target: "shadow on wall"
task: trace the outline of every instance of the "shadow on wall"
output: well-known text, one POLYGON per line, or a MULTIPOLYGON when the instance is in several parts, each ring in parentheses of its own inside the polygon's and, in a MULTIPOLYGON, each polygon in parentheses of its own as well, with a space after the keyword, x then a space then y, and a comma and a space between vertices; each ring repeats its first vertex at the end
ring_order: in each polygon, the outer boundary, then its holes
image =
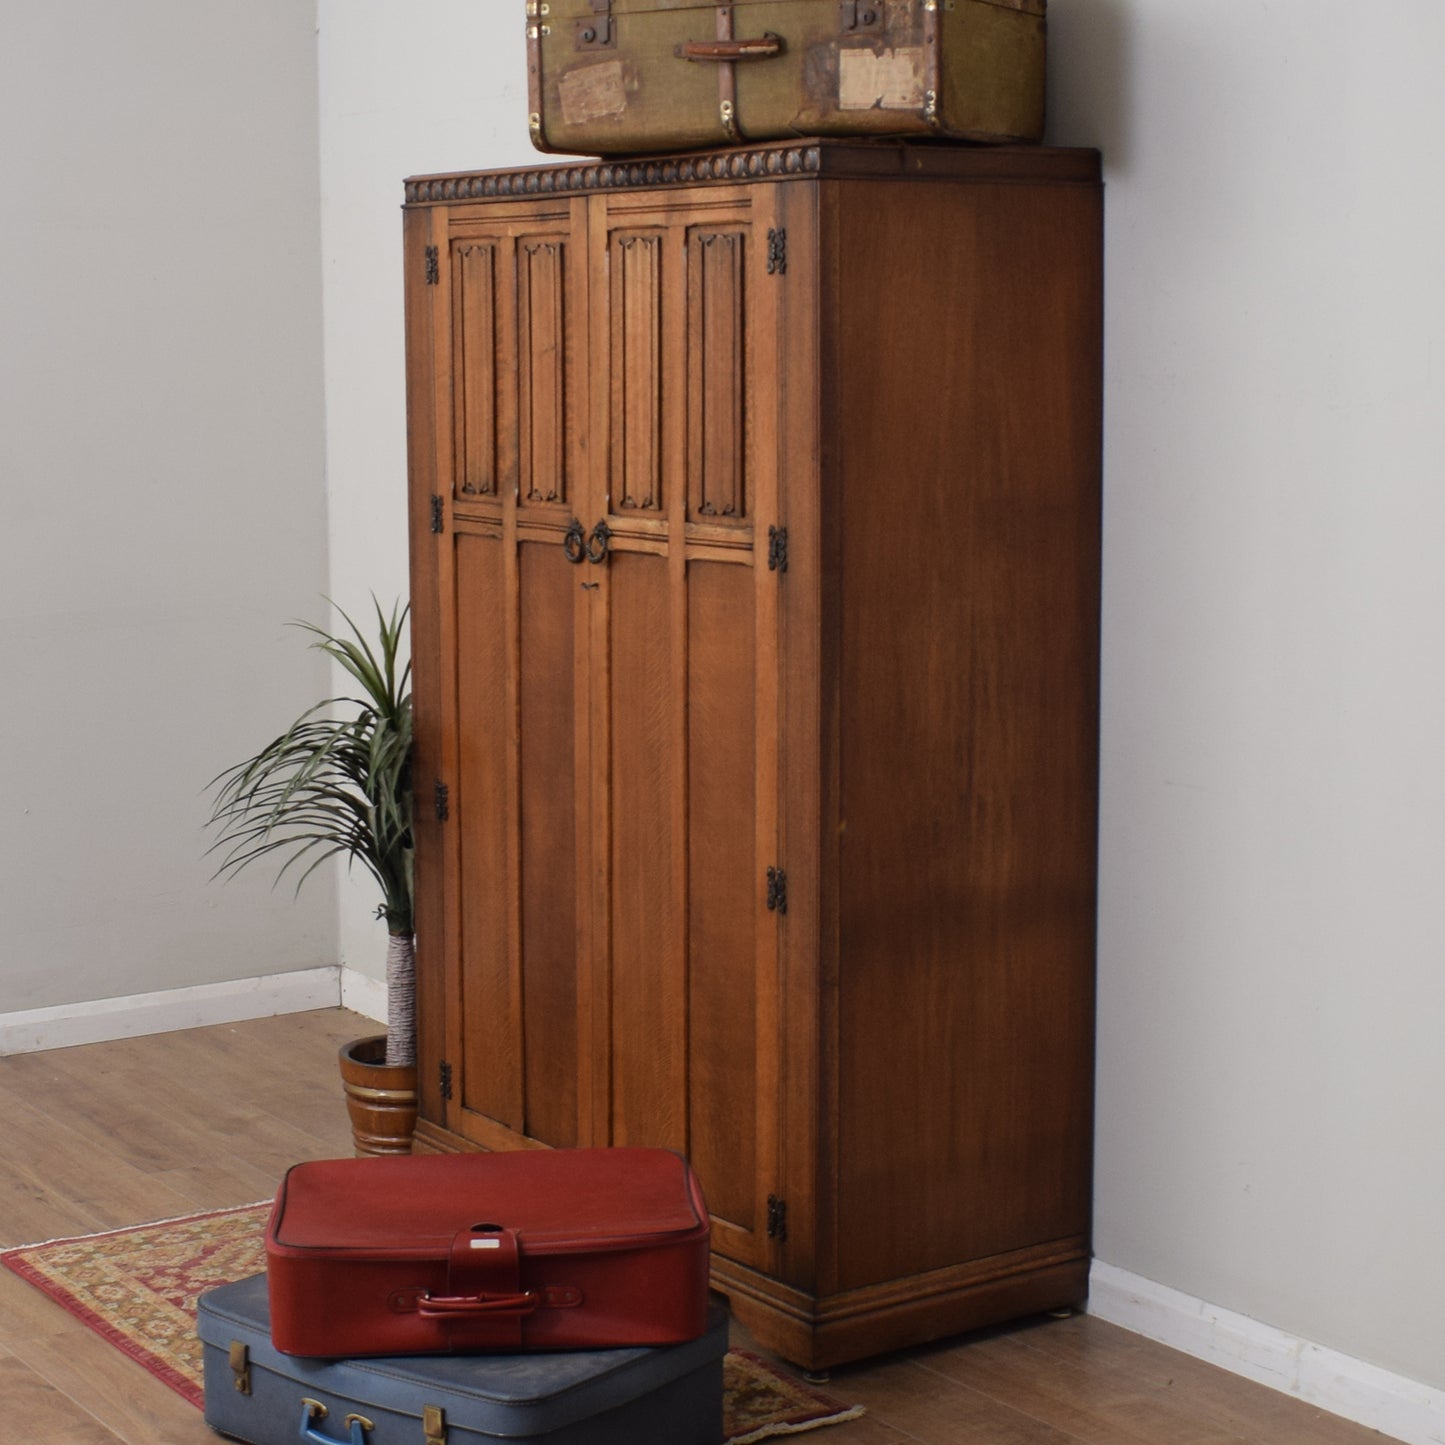
POLYGON ((1067 0, 1048 9, 1048 72, 1046 144, 1097 147, 1102 151, 1110 171, 1127 169, 1129 126, 1129 13, 1132 0, 1067 0))

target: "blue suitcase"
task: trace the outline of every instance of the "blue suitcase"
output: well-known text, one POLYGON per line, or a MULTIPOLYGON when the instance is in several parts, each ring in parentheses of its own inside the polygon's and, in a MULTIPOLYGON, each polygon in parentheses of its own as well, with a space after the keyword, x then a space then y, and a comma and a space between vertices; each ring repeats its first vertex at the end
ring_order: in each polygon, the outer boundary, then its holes
POLYGON ((198 1303, 198 1332, 203 1345, 205 1420, 214 1430, 254 1445, 290 1445, 299 1440, 318 1445, 472 1445, 497 1439, 524 1445, 720 1445, 723 1439, 723 1362, 727 1347, 727 1309, 711 1301, 706 1334, 681 1345, 564 1352, 392 1357, 324 1361, 282 1354, 271 1346, 266 1277, 262 1274, 206 1292, 198 1303))

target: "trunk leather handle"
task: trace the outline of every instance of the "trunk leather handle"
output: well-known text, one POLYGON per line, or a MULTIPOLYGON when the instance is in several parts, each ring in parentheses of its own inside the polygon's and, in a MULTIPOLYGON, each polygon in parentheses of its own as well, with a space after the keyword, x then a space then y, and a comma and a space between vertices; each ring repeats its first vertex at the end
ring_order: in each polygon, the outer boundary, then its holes
POLYGON ((718 62, 731 62, 774 58, 783 52, 783 39, 776 34, 767 33, 756 39, 697 41, 688 41, 678 47, 676 54, 689 61, 718 62))

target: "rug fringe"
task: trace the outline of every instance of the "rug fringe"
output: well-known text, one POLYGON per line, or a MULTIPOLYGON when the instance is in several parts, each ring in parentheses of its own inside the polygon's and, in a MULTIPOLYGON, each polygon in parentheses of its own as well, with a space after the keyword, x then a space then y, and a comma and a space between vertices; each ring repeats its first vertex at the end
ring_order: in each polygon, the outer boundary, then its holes
POLYGON ((767 1438, 796 1434, 857 1419, 865 1414, 865 1406, 854 1406, 825 1417, 794 1424, 780 1423, 768 1424, 744 1435, 729 1437, 725 1445, 752 1445, 767 1438))
POLYGON ((100 1239, 124 1234, 156 1226, 224 1217, 270 1205, 274 1201, 267 1199, 246 1204, 209 1211, 179 1215, 135 1225, 124 1226, 82 1235, 66 1235, 47 1240, 12 1246, 0 1251, 0 1261, 8 1260, 10 1256, 33 1250, 55 1245, 100 1239))

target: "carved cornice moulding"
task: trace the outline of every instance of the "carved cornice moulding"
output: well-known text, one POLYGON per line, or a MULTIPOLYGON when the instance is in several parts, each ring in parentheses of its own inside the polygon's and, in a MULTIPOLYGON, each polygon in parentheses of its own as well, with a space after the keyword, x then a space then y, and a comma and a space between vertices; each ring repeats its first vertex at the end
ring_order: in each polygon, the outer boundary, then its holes
POLYGON ((988 147, 926 142, 845 139, 828 137, 677 155, 568 164, 551 163, 529 168, 411 177, 405 181, 406 204, 421 205, 499 198, 518 199, 667 186, 712 185, 801 176, 870 179, 932 179, 942 181, 1007 183, 1012 181, 1098 184, 1101 158, 1094 149, 1023 146, 988 147))
POLYGON ((681 185, 817 173, 820 167, 821 148, 815 144, 730 151, 702 155, 629 161, 603 161, 574 166, 552 165, 529 169, 408 179, 405 184, 405 202, 420 204, 486 198, 515 198, 664 185, 681 185))

